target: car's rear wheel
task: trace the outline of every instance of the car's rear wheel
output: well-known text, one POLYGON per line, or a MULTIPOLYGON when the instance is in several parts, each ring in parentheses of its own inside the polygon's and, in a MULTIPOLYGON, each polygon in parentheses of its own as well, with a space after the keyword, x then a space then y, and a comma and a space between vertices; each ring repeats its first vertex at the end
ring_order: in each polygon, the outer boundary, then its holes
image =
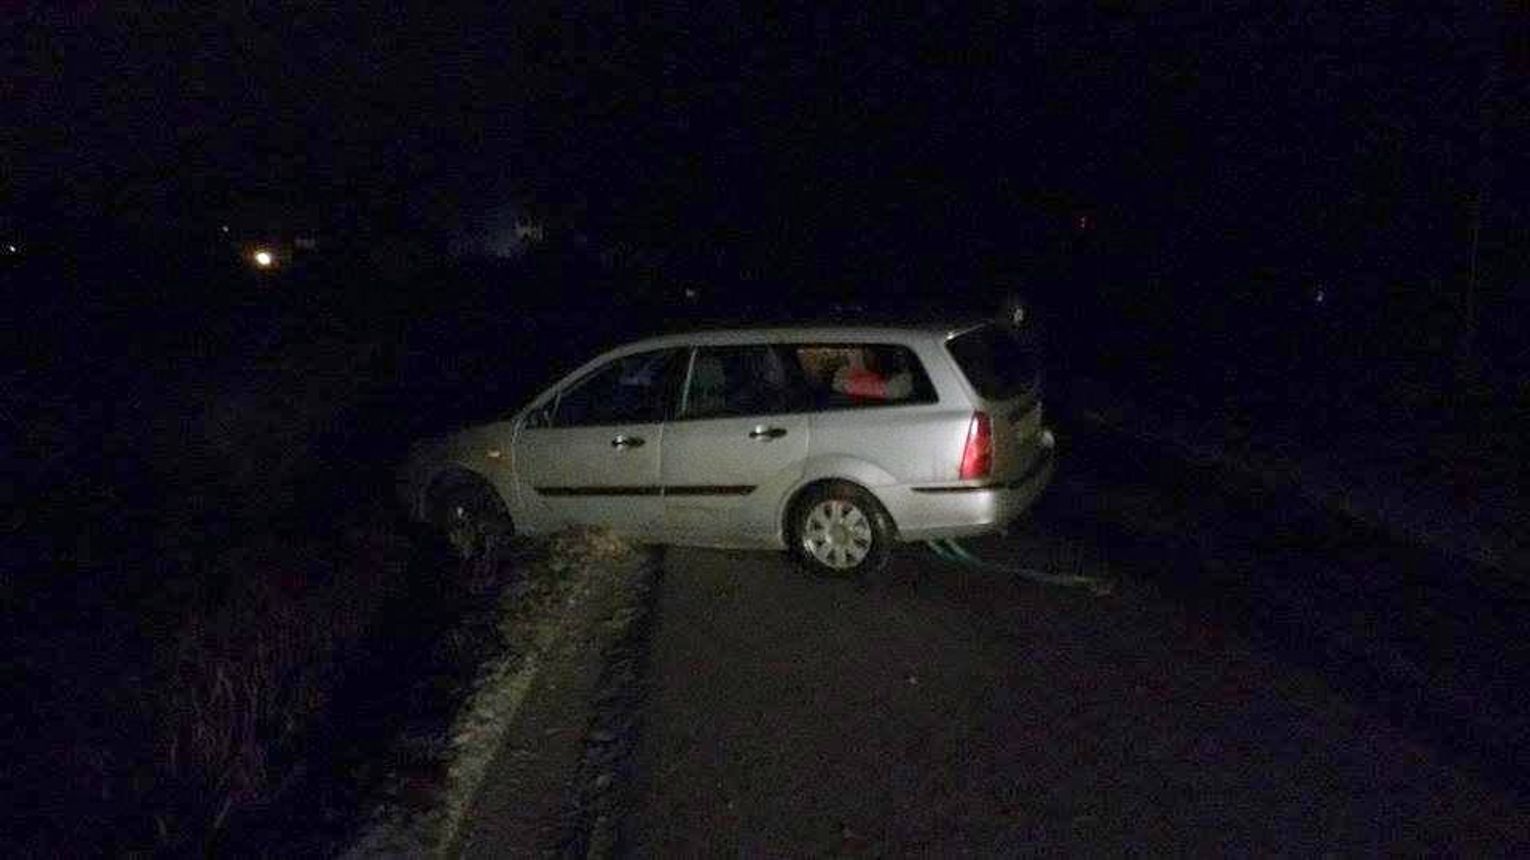
POLYGON ((833 483, 810 489, 794 507, 791 532, 793 554, 805 569, 818 575, 844 578, 855 577, 881 569, 890 557, 893 540, 893 526, 890 518, 880 504, 865 490, 847 483, 833 483))
POLYGON ((510 516, 501 498, 489 485, 479 478, 453 477, 436 482, 427 501, 428 518, 447 540, 455 555, 464 560, 491 557, 514 533, 510 516))

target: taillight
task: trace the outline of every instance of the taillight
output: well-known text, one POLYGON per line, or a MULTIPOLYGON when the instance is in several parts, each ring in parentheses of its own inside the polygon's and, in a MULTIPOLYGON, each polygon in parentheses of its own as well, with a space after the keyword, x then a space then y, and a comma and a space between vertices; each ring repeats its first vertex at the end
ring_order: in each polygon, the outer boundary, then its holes
POLYGON ((959 477, 963 480, 975 479, 989 477, 992 465, 992 428, 989 416, 983 412, 974 412, 971 419, 961 461, 959 477))

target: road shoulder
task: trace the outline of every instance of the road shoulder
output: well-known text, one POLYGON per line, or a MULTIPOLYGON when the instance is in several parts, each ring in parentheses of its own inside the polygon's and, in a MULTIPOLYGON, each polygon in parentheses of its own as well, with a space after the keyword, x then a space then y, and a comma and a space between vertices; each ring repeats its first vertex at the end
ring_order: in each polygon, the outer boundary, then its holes
POLYGON ((627 549, 609 540, 584 535, 582 545, 555 546, 543 564, 566 564, 560 584, 534 617, 507 615, 507 634, 518 646, 481 669, 474 693, 452 720, 445 783, 439 795, 426 805, 384 804, 345 856, 517 856, 563 853, 566 846, 587 844, 598 818, 584 814, 591 792, 586 784, 600 777, 588 765, 592 733, 620 719, 604 712, 626 700, 609 692, 614 674, 607 663, 627 661, 629 634, 642 621, 658 567, 651 552, 627 549))

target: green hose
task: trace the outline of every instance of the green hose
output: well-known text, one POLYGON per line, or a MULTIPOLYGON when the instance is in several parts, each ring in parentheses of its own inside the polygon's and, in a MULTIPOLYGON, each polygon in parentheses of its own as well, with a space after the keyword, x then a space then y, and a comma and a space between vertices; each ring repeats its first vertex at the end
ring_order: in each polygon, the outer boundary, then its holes
POLYGON ((952 538, 926 541, 927 546, 941 559, 983 570, 1014 575, 1046 585, 1086 588, 1098 595, 1111 593, 1114 586, 1107 580, 1096 577, 1052 574, 1032 568, 1000 564, 978 558, 952 538))
POLYGON ((927 546, 940 558, 945 561, 956 562, 960 561, 944 546, 944 541, 934 540, 926 541, 927 546))

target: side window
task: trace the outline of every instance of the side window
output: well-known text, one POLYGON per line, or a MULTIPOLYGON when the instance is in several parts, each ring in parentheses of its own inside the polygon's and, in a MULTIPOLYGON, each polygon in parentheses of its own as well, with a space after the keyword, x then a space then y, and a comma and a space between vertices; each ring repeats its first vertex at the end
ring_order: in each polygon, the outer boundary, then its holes
POLYGON ((811 396, 800 368, 786 348, 772 345, 702 348, 697 351, 690 375, 690 381, 683 402, 681 418, 730 417, 804 411, 812 406, 811 396))
POLYGON ((560 394, 550 424, 555 427, 590 426, 658 422, 664 420, 673 389, 674 376, 684 352, 680 350, 659 350, 618 358, 597 369, 560 394))
POLYGON ((794 346, 796 362, 808 384, 817 408, 851 408, 865 406, 934 403, 937 399, 933 386, 918 359, 908 347, 879 344, 815 345, 794 346))

